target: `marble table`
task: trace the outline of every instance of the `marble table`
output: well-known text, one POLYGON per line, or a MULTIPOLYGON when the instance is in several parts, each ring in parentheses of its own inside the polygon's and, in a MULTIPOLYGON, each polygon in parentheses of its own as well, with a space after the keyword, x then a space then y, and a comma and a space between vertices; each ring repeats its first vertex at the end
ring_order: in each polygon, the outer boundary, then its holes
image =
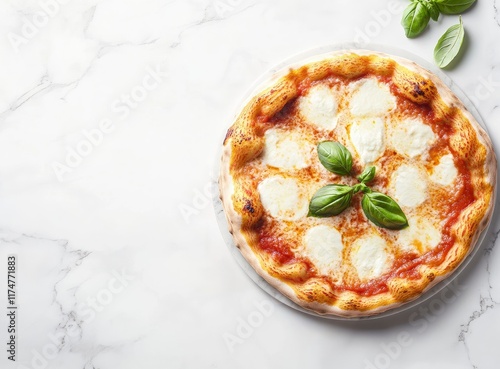
MULTIPOLYGON (((360 321, 328 320, 298 312, 269 296, 242 271, 223 241, 212 204, 215 164, 223 136, 241 99, 259 76, 288 57, 311 48, 343 41, 398 46, 431 62, 434 44, 447 27, 458 22, 455 16, 443 17, 417 39, 407 40, 399 23, 406 0, 311 1, 283 0, 28 0, 0 2, 0 297, 0 367, 25 369, 232 368, 425 368, 482 369, 497 368, 500 357, 497 340, 500 323, 500 250, 496 247, 500 226, 498 210, 478 252, 454 283, 417 307, 386 318, 360 321), (15 257, 15 302, 9 306, 7 287, 9 255, 15 257)), ((479 111, 497 148, 500 140, 500 18, 497 0, 481 0, 462 17, 467 31, 467 50, 458 66, 445 72, 468 95, 479 111)))

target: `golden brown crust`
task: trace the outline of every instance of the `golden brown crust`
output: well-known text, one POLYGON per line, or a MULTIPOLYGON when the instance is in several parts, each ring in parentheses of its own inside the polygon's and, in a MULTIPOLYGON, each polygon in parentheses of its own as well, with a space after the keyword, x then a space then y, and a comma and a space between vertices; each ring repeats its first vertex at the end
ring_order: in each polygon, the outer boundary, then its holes
POLYGON ((399 92, 409 100, 418 104, 430 103, 436 97, 437 90, 434 84, 430 80, 419 75, 402 66, 395 67, 392 76, 392 81, 398 87, 399 92))
POLYGON ((493 210, 496 169, 496 161, 489 137, 462 104, 440 79, 410 61, 396 57, 365 51, 343 51, 290 71, 271 86, 251 98, 228 132, 224 145, 220 178, 221 197, 231 233, 236 245, 250 265, 270 284, 298 305, 320 314, 328 314, 349 317, 373 315, 399 306, 416 298, 454 271, 473 249, 482 231, 486 228, 493 210), (246 182, 238 179, 245 174, 245 165, 260 155, 264 145, 264 132, 259 125, 259 121, 267 119, 281 111, 287 103, 298 97, 303 84, 324 79, 332 75, 354 80, 368 74, 389 78, 400 95, 413 103, 429 105, 437 122, 450 125, 449 144, 455 158, 466 163, 475 200, 462 211, 450 230, 450 236, 455 240, 440 263, 423 263, 418 269, 419 276, 415 278, 395 277, 388 280, 386 290, 372 295, 360 294, 350 290, 336 290, 322 278, 309 273, 309 267, 306 262, 298 260, 293 263, 281 263, 256 248, 260 238, 255 228, 266 214, 257 191, 246 182))

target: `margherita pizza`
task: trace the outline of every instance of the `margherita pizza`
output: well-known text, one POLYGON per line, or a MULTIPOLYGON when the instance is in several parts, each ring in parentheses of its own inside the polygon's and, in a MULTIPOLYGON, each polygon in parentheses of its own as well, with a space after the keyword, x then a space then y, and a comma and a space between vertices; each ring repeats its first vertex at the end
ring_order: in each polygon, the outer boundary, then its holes
POLYGON ((434 75, 409 60, 374 52, 343 50, 289 70, 251 98, 228 131, 224 144, 220 180, 221 199, 234 241, 247 261, 265 280, 298 305, 317 313, 349 317, 374 315, 399 306, 418 297, 455 270, 476 245, 479 235, 486 227, 491 217, 495 194, 496 159, 488 136, 453 93, 434 75), (349 164, 345 170, 333 170, 343 160, 349 164))

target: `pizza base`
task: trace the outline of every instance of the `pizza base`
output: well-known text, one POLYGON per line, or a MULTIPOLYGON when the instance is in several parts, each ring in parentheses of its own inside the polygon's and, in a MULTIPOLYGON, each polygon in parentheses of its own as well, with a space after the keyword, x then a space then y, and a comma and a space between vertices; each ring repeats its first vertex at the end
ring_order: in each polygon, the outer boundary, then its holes
MULTIPOLYGON (((462 212, 458 221, 451 229, 457 240, 447 254, 445 261, 436 268, 431 268, 425 265, 420 266, 421 278, 416 280, 392 279, 389 284, 389 291, 370 296, 362 296, 350 291, 336 293, 336 299, 333 304, 322 303, 323 295, 333 291, 324 291, 325 286, 313 282, 301 291, 302 296, 286 283, 272 275, 261 265, 265 264, 272 271, 272 262, 261 255, 255 254, 246 237, 251 237, 245 229, 244 222, 249 222, 235 211, 233 197, 235 193, 234 182, 230 170, 231 164, 234 159, 230 141, 236 139, 243 148, 244 156, 235 159, 244 161, 259 154, 251 140, 244 137, 232 136, 226 140, 223 149, 219 182, 220 196, 233 240, 243 256, 253 269, 273 287, 297 305, 318 315, 330 315, 348 318, 373 316, 399 307, 418 298, 441 281, 447 278, 474 249, 482 231, 486 229, 490 221, 495 201, 496 161, 491 143, 486 133, 460 101, 440 79, 415 63, 403 58, 366 50, 340 50, 335 52, 319 56, 316 60, 327 60, 343 54, 355 54, 360 56, 373 55, 384 59, 388 58, 421 77, 432 81, 437 89, 437 94, 446 105, 457 107, 468 121, 463 122, 466 138, 469 124, 475 134, 487 153, 476 160, 484 160, 484 172, 488 176, 484 178, 473 177, 473 188, 482 187, 484 182, 493 188, 490 198, 477 201, 462 212)), ((237 121, 246 125, 255 112, 262 112, 269 116, 281 110, 285 103, 296 96, 296 92, 282 76, 274 78, 270 85, 248 101, 237 121)), ((406 79, 410 84, 412 76, 403 74, 398 78, 406 79)), ((323 72, 320 66, 315 72, 320 77, 323 72)), ((461 145, 461 138, 457 136, 455 145, 461 145)), ((460 148, 461 152, 467 152, 468 147, 460 148)), ((290 270, 290 273, 300 273, 300 270, 290 270)), ((311 60, 300 65, 310 65, 311 60)))

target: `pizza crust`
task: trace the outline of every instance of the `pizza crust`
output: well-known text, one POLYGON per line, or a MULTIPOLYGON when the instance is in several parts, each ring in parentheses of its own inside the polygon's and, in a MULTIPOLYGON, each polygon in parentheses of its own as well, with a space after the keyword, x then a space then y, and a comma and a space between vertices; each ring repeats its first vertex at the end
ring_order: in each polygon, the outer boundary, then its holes
POLYGON ((282 266, 265 254, 254 252, 251 244, 258 243, 258 236, 251 230, 263 216, 264 211, 257 192, 234 180, 232 173, 238 173, 248 161, 260 155, 264 147, 263 132, 251 124, 260 115, 272 116, 283 109, 286 104, 298 95, 296 81, 305 76, 303 68, 289 70, 286 75, 275 80, 247 103, 229 131, 224 143, 219 181, 220 195, 233 240, 243 256, 256 272, 272 286, 296 304, 317 314, 335 315, 349 318, 375 315, 400 306, 417 298, 451 274, 473 250, 481 233, 488 225, 493 211, 497 165, 491 142, 486 133, 458 99, 440 79, 409 60, 371 51, 355 50, 343 50, 321 57, 320 61, 314 61, 307 64, 307 77, 313 80, 323 79, 332 70, 351 79, 366 74, 370 69, 377 71, 380 75, 393 76, 393 82, 408 99, 418 104, 430 103, 434 112, 443 117, 452 117, 457 128, 450 138, 450 144, 456 152, 466 156, 470 170, 474 192, 482 194, 475 202, 463 211, 452 229, 456 241, 448 252, 444 262, 437 267, 431 268, 424 264, 419 267, 421 278, 415 279, 392 278, 388 283, 388 291, 370 296, 363 296, 350 291, 333 291, 329 285, 320 279, 314 278, 307 279, 307 266, 300 263, 282 266), (306 283, 294 284, 291 280, 302 280, 306 283))

